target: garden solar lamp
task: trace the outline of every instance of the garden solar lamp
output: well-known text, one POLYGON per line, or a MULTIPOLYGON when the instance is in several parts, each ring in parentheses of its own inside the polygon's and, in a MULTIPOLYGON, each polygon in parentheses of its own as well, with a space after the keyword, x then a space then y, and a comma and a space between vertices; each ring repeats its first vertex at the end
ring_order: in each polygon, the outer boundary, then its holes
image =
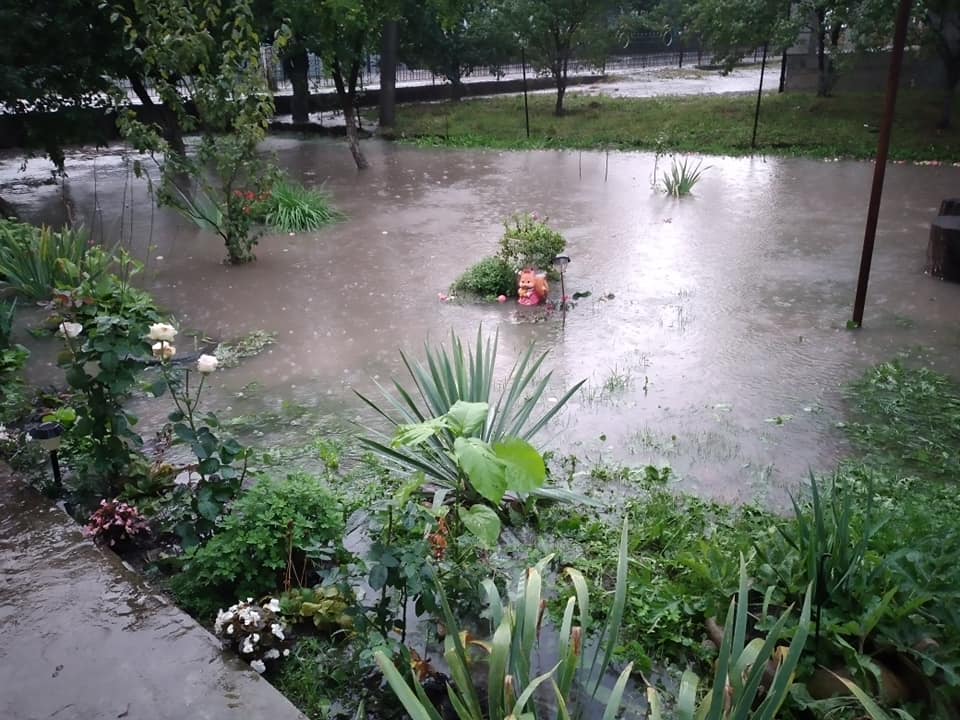
POLYGON ((58 457, 58 450, 60 446, 64 429, 60 423, 54 422, 45 422, 31 431, 31 435, 49 454, 56 487, 61 489, 62 483, 58 457))
POLYGON ((561 302, 565 308, 566 302, 566 297, 564 283, 564 274, 566 268, 570 262, 570 257, 563 255, 558 255, 553 260, 553 265, 559 270, 561 278, 561 302))

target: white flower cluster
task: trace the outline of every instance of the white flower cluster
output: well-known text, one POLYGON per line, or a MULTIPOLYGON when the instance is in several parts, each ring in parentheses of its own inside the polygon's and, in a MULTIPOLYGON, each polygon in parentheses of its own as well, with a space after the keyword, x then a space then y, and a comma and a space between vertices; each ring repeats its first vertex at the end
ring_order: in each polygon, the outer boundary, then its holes
POLYGON ((248 598, 224 610, 219 611, 214 623, 214 631, 217 636, 227 639, 259 674, 266 670, 265 661, 275 660, 290 655, 290 649, 282 646, 288 642, 285 623, 280 616, 280 601, 270 597, 266 603, 256 604, 252 598, 248 598))

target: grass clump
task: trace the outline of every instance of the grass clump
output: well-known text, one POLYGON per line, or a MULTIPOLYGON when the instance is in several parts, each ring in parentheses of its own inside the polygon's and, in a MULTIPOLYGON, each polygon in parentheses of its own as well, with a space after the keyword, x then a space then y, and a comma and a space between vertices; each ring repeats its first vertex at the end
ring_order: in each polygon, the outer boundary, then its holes
POLYGON ((699 181, 704 173, 709 167, 703 168, 702 160, 697 162, 695 166, 691 164, 689 158, 684 158, 680 161, 673 157, 670 170, 663 173, 661 180, 661 188, 667 194, 678 198, 691 194, 693 188, 699 181))
POLYGON ((268 198, 263 201, 264 223, 281 232, 305 232, 317 230, 327 225, 341 220, 344 215, 332 207, 330 195, 322 189, 305 187, 299 184, 286 181, 282 181, 273 186, 268 198))
MULTIPOLYGON (((806 93, 765 94, 756 148, 750 147, 756 94, 638 98, 618 98, 581 94, 568 95, 564 117, 553 116, 553 101, 547 95, 530 95, 530 138, 525 137, 523 97, 503 97, 463 101, 456 103, 411 104, 398 108, 397 135, 425 145, 463 148, 476 147, 506 149, 638 149, 726 155, 768 154, 828 158, 841 157, 869 159, 876 155, 877 133, 884 103, 881 93, 841 93, 825 99, 806 93)), ((942 106, 941 93, 904 88, 898 97, 893 144, 889 152, 892 160, 960 162, 960 132, 936 130, 942 106)), ((955 106, 960 113, 960 97, 955 106)))

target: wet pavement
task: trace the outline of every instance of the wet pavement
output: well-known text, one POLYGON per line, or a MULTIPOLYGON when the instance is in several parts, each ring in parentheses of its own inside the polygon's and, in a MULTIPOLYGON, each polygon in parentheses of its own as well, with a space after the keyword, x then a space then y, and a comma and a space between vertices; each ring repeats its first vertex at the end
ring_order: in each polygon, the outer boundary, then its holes
POLYGON ((113 554, 96 548, 65 513, 15 479, 0 465, 0 689, 0 718, 7 720, 75 719, 80 720, 216 720, 266 718, 273 720, 305 720, 303 715, 266 681, 240 661, 221 652, 218 641, 183 612, 163 601, 113 554))
MULTIPOLYGON (((275 136, 266 146, 293 177, 309 184, 325 183, 348 220, 316 233, 262 237, 253 265, 224 267, 222 245, 169 211, 156 209, 117 151, 72 156, 65 186, 28 188, 18 197, 29 219, 57 219, 66 200, 99 238, 125 243, 149 263, 143 282, 185 327, 227 338, 262 329, 277 333, 277 344, 238 368, 216 374, 209 403, 224 414, 250 413, 291 401, 349 419, 370 422, 350 390, 376 393, 373 381, 403 376, 397 349, 420 356, 424 340, 442 342, 452 329, 472 338, 479 324, 500 334, 502 370, 531 342, 552 353, 545 366, 555 369, 550 398, 584 377, 588 382, 542 439, 561 454, 575 453, 584 461, 670 464, 686 489, 718 499, 783 499, 785 490, 803 482, 808 470, 829 470, 848 450, 837 424, 847 417, 841 389, 873 363, 900 356, 960 375, 960 286, 928 279, 922 272, 930 220, 960 181, 960 168, 893 165, 888 169, 864 330, 848 331, 872 171, 871 163, 775 158, 704 158, 709 167, 691 197, 676 200, 650 188, 655 158, 646 153, 430 151, 373 140, 363 144, 373 167, 358 174, 341 142, 275 136), (568 238, 567 293, 591 291, 566 317, 504 305, 437 300, 470 263, 495 252, 504 218, 517 211, 537 211, 568 238), (254 380, 260 387, 256 397, 245 391, 254 380)), ((34 380, 57 380, 59 371, 49 363, 55 344, 22 336, 35 349, 34 380)), ((274 428, 271 442, 306 441, 303 427, 274 428)), ((12 161, 0 168, 1 181, 15 172, 12 161)), ((153 411, 159 420, 168 409, 159 401, 153 411)))

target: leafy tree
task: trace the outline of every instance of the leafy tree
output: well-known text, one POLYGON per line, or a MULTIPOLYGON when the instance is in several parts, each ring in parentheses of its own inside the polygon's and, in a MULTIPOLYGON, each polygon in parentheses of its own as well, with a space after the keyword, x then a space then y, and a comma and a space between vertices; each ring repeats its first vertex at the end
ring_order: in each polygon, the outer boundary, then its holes
POLYGON ((367 50, 379 39, 384 22, 393 16, 395 8, 392 0, 320 0, 313 4, 318 23, 318 45, 310 48, 321 57, 326 71, 332 77, 345 120, 348 143, 358 170, 366 168, 368 163, 359 146, 359 136, 356 122, 357 88, 361 70, 366 61, 367 50))
POLYGON ((459 99, 463 94, 463 78, 480 66, 496 66, 503 62, 513 43, 507 27, 507 20, 497 7, 484 0, 468 0, 442 10, 431 3, 408 2, 405 13, 400 57, 406 64, 426 68, 446 78, 452 84, 452 98, 459 99))
POLYGON ((928 47, 932 46, 943 63, 945 84, 942 111, 939 127, 944 128, 951 127, 953 105, 956 87, 960 81, 960 0, 925 0, 922 4, 922 12, 921 25, 924 30, 923 41, 928 47))
POLYGON ((140 152, 148 152, 161 169, 161 182, 157 191, 157 203, 172 207, 223 238, 231 264, 253 260, 252 248, 256 240, 252 234, 251 199, 268 188, 274 174, 272 166, 260 157, 256 148, 264 136, 274 108, 261 67, 260 44, 249 0, 209 0, 205 2, 183 2, 179 0, 133 0, 128 8, 118 6, 114 13, 131 45, 137 44, 146 71, 156 79, 156 91, 185 131, 202 133, 194 154, 174 154, 156 124, 147 124, 129 110, 120 119, 121 132, 140 152), (130 7, 134 14, 123 14, 130 7))
POLYGON ((796 38, 799 28, 797 20, 790 17, 790 7, 781 0, 699 0, 695 7, 692 22, 702 40, 706 42, 727 71, 755 48, 767 44, 775 48, 788 47, 796 38))
POLYGON ((612 32, 612 17, 615 9, 610 0, 505 0, 505 6, 508 10, 509 26, 516 28, 518 39, 528 51, 536 67, 549 71, 555 82, 557 93, 554 114, 558 116, 563 115, 563 102, 568 82, 569 63, 579 49, 584 45, 585 39, 600 28, 610 27, 612 32))

